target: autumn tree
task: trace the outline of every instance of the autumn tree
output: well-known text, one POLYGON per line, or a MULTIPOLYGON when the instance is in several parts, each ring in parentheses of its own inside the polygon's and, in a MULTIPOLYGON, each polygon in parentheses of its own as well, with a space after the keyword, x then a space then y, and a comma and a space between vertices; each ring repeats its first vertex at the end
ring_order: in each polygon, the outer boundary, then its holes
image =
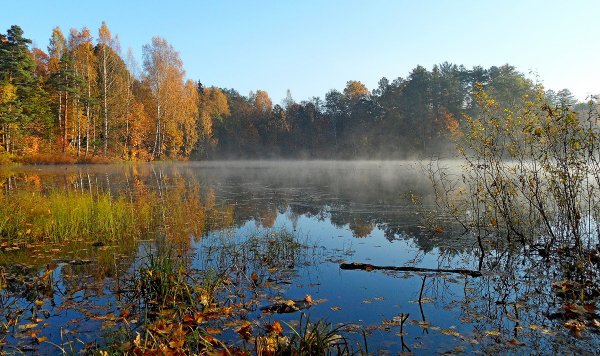
POLYGON ((229 105, 226 96, 219 88, 215 87, 203 88, 201 84, 198 84, 198 106, 199 112, 198 129, 200 137, 200 144, 198 148, 198 153, 205 158, 209 151, 217 144, 217 140, 214 134, 213 126, 216 121, 222 123, 223 120, 230 115, 229 105))
MULTIPOLYGON (((49 60, 48 64, 49 78, 48 86, 53 97, 52 105, 56 113, 56 122, 59 132, 62 132, 63 122, 63 107, 66 94, 64 83, 67 81, 63 77, 63 72, 64 68, 62 60, 67 50, 66 40, 59 26, 52 29, 52 33, 48 47, 49 60)), ((64 149, 64 141, 62 145, 64 149)), ((62 138, 62 135, 57 135, 62 138)))
POLYGON ((145 107, 151 110, 149 116, 153 118, 155 129, 154 141, 152 145, 151 157, 156 158, 165 155, 173 157, 189 152, 196 143, 198 137, 194 138, 192 133, 186 131, 191 127, 196 128, 197 112, 197 92, 195 87, 192 83, 185 84, 183 65, 178 53, 166 40, 160 37, 153 37, 152 42, 143 47, 144 66, 144 79, 151 92, 151 102, 145 107))
POLYGON ((92 107, 95 102, 95 97, 97 81, 96 60, 92 38, 89 29, 85 27, 79 31, 72 29, 69 39, 69 48, 72 54, 74 68, 75 72, 81 79, 80 87, 77 91, 81 96, 80 100, 83 107, 81 111, 76 110, 77 130, 77 137, 76 141, 77 151, 79 157, 82 146, 82 137, 85 144, 85 155, 87 156, 89 152, 90 134, 92 107))
POLYGON ((101 94, 103 123, 102 134, 102 138, 104 154, 107 154, 109 137, 110 114, 109 98, 116 80, 116 60, 121 58, 117 55, 118 49, 118 42, 116 38, 113 38, 109 29, 104 20, 98 31, 97 59, 101 94))
POLYGON ((346 86, 344 89, 343 93, 346 99, 351 102, 356 102, 368 96, 369 95, 369 91, 365 85, 359 81, 354 81, 352 80, 347 82, 346 86))

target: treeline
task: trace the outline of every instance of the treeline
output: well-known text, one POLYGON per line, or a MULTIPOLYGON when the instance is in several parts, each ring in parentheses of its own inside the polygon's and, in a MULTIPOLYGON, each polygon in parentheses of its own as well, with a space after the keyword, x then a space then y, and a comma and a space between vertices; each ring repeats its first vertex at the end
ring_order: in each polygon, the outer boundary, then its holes
POLYGON ((196 83, 186 79, 180 56, 167 41, 155 36, 149 44, 143 47, 143 72, 139 71, 130 50, 123 60, 118 39, 112 35, 106 24, 102 23, 95 40, 88 28, 72 29, 66 37, 59 28, 53 29, 47 52, 37 48, 29 49, 30 40, 23 36, 23 31, 17 26, 12 26, 5 35, 0 35, 0 142, 5 152, 20 155, 30 155, 60 152, 79 157, 98 155, 128 159, 148 159, 188 157, 197 145, 200 132, 197 127, 199 98, 196 83))
MULTIPOLYGON (((207 145, 206 157, 243 157, 364 158, 401 158, 442 152, 449 147, 452 137, 460 136, 462 123, 465 116, 476 115, 480 109, 474 97, 475 92, 483 89, 491 93, 502 106, 508 107, 528 94, 534 95, 535 84, 510 65, 485 69, 481 67, 468 68, 448 63, 434 66, 431 71, 419 65, 405 78, 381 79, 377 88, 371 91, 359 81, 348 81, 343 91, 330 90, 323 99, 315 97, 307 101, 295 102, 289 92, 282 104, 273 106, 266 92, 258 91, 245 97, 233 90, 224 90, 229 106, 228 117, 213 121, 213 138, 212 145, 207 145)), ((548 92, 552 100, 574 102, 572 95, 567 89, 558 93, 548 92)))
MULTIPOLYGON (((342 91, 330 90, 323 99, 317 97, 297 103, 289 91, 281 104, 274 105, 267 92, 258 90, 245 96, 232 89, 209 87, 186 79, 182 61, 173 47, 163 38, 155 37, 143 49, 143 63, 139 69, 131 52, 123 56, 117 36, 113 36, 103 22, 95 39, 88 28, 72 29, 66 37, 59 27, 53 29, 47 51, 30 47, 31 41, 23 36, 22 29, 14 25, 4 34, 0 34, 0 139, 1 151, 15 156, 30 156, 59 153, 83 159, 98 155, 129 160, 247 158, 398 158, 442 152, 453 137, 460 137, 463 117, 476 115, 480 109, 474 97, 476 90, 485 89, 501 105, 508 108, 536 89, 534 83, 510 65, 468 68, 448 63, 434 66, 430 71, 419 65, 405 78, 381 79, 376 89, 370 90, 359 81, 349 81, 342 91)), ((548 101, 575 103, 569 90, 547 93, 548 101)))

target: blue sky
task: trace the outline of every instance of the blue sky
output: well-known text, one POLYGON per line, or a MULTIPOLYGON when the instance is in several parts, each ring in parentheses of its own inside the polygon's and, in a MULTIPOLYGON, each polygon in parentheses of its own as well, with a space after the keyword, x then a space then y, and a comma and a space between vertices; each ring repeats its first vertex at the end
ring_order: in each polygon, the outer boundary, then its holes
POLYGON ((548 89, 568 88, 581 100, 587 95, 600 93, 600 0, 549 0, 489 1, 443 0, 384 1, 325 0, 217 1, 142 0, 69 1, 65 0, 39 1, 4 1, 0 15, 0 29, 3 33, 12 24, 18 24, 38 47, 46 49, 52 28, 59 25, 67 35, 70 28, 89 27, 95 35, 103 19, 114 34, 118 34, 124 54, 130 46, 141 64, 141 48, 155 35, 166 38, 180 53, 188 77, 206 84, 237 89, 242 95, 257 89, 268 90, 275 103, 280 102, 289 87, 296 101, 323 95, 331 88, 342 89, 348 80, 360 80, 372 90, 381 77, 405 77, 418 63, 429 68, 434 64, 447 61, 468 66, 512 64, 523 72, 535 71, 548 89))

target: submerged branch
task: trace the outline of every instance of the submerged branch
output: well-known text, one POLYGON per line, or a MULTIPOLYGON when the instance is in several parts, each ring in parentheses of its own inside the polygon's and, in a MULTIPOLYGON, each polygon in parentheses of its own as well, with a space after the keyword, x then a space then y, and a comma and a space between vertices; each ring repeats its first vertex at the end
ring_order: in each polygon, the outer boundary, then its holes
POLYGON ((345 270, 363 270, 367 271, 378 270, 387 270, 409 272, 422 272, 453 273, 457 273, 473 277, 480 277, 483 275, 481 271, 470 270, 464 269, 436 269, 416 267, 406 266, 379 266, 370 264, 354 262, 352 263, 340 263, 340 269, 345 270))

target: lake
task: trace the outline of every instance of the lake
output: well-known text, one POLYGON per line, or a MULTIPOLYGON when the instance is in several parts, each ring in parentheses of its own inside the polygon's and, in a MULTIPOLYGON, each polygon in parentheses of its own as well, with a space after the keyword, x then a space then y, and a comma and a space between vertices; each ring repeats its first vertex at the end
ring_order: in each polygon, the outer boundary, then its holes
MULTIPOLYGON (((53 211, 13 213, 25 217, 21 227, 12 230, 17 242, 3 242, 0 252, 1 279, 0 308, 2 350, 8 353, 66 353, 95 350, 122 338, 124 333, 134 337, 153 302, 140 297, 144 287, 134 277, 154 256, 165 255, 184 262, 186 276, 220 281, 205 305, 235 308, 207 321, 209 333, 227 344, 246 348, 238 330, 248 320, 256 328, 279 321, 287 334, 300 320, 327 321, 356 350, 380 355, 407 352, 418 354, 455 353, 596 353, 600 346, 596 333, 585 330, 577 332, 563 326, 564 294, 570 291, 555 284, 564 273, 560 266, 529 248, 504 243, 502 235, 484 238, 485 251, 482 255, 478 241, 449 216, 439 211, 423 162, 413 161, 214 161, 216 162, 12 167, 0 171, 3 187, 2 204, 27 196, 54 197, 59 194, 103 194, 131 209, 122 216, 148 216, 150 220, 136 223, 144 233, 125 239, 100 237, 91 229, 72 232, 58 219, 76 219, 55 216, 53 211), (50 241, 33 238, 42 214, 49 214, 45 229, 59 237, 50 241), (312 302, 290 313, 279 313, 276 306, 287 300, 303 301, 309 295, 312 302), (362 269, 340 269, 343 263, 362 263, 362 269), (405 271, 377 267, 409 267, 405 271), (461 271, 482 272, 470 275, 461 271), (76 238, 62 239, 72 233, 76 238), (412 266, 426 270, 411 271, 412 266)), ((127 230, 113 220, 105 223, 118 235, 127 230)), ((70 214, 88 214, 78 210, 70 214)))

